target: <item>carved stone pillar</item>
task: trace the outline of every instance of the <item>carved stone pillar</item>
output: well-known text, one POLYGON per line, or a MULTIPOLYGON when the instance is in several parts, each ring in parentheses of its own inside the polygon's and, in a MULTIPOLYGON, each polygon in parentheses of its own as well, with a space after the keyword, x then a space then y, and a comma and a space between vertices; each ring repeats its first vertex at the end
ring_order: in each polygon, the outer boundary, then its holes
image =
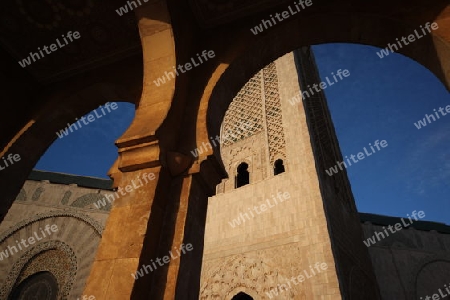
POLYGON ((116 143, 119 149, 119 157, 109 174, 114 178, 115 186, 122 189, 145 173, 154 173, 154 180, 116 200, 115 200, 88 280, 84 291, 84 295, 93 295, 98 299, 198 299, 207 200, 214 192, 215 186, 219 181, 218 165, 214 161, 204 160, 201 170, 198 162, 192 165, 192 157, 174 151, 177 147, 177 142, 183 135, 178 121, 183 114, 183 105, 173 105, 176 78, 157 87, 153 82, 176 64, 175 50, 171 22, 165 1, 153 1, 143 5, 135 10, 139 25, 144 57, 144 78, 142 95, 132 124, 120 139, 116 143), (181 251, 181 244, 192 244, 182 255, 177 255, 177 250, 181 251), (162 260, 171 253, 176 255, 168 261, 162 260), (135 279, 138 270, 142 275, 135 279))
MULTIPOLYGON (((168 156, 160 150, 173 139, 177 132, 158 136, 157 131, 168 114, 175 87, 175 80, 156 88, 150 84, 175 64, 175 55, 172 28, 169 15, 165 1, 152 1, 141 6, 135 10, 142 42, 144 61, 144 78, 142 94, 135 117, 130 127, 116 143, 119 149, 119 157, 109 174, 114 178, 115 186, 123 189, 145 173, 154 173, 154 179, 115 200, 84 292, 85 295, 93 295, 98 299, 143 299, 149 292, 154 273, 149 274, 136 281, 132 275, 145 263, 156 257, 163 234, 162 230, 167 209, 171 207, 169 203, 171 189, 173 188, 172 177, 167 168, 161 166, 160 157, 168 156)), ((179 162, 184 166, 187 162, 179 162)))
POLYGON ((93 295, 98 299, 130 299, 135 281, 132 276, 138 268, 141 254, 148 251, 144 244, 145 240, 151 235, 158 235, 157 220, 149 220, 156 215, 162 215, 162 208, 154 201, 157 185, 161 178, 160 166, 122 174, 120 182, 124 183, 141 176, 146 172, 152 172, 156 175, 154 180, 116 200, 110 213, 102 239, 85 289, 84 295, 93 295))
MULTIPOLYGON (((213 160, 207 160, 202 163, 202 169, 196 162, 188 171, 174 178, 171 182, 158 249, 156 257, 162 258, 178 251, 184 243, 186 251, 180 252, 181 256, 171 259, 169 263, 156 269, 150 291, 145 294, 150 299, 199 299, 200 280, 203 251, 204 235, 208 197, 213 195, 215 186, 220 180, 220 175, 213 160)), ((172 174, 175 169, 171 169, 172 174)))

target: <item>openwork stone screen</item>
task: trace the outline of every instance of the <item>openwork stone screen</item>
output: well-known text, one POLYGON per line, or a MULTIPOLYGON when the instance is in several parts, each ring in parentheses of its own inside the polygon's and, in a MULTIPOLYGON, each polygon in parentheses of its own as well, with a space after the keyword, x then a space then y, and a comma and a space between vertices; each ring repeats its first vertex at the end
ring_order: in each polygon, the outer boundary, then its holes
POLYGON ((273 62, 263 69, 264 90, 267 130, 270 160, 272 166, 276 158, 285 157, 285 144, 284 133, 282 125, 282 113, 278 85, 277 71, 274 63, 273 62))
POLYGON ((263 114, 262 89, 261 81, 262 75, 260 71, 246 83, 233 100, 228 109, 223 122, 221 134, 224 146, 229 146, 239 141, 249 137, 263 130, 264 126, 263 114), (247 124, 249 125, 244 127, 243 124, 247 124))
POLYGON ((275 63, 270 63, 250 79, 239 92, 230 105, 223 121, 221 135, 224 147, 230 146, 242 140, 264 131, 267 136, 267 145, 269 153, 269 161, 272 166, 276 159, 285 158, 285 141, 282 122, 282 112, 279 93, 278 78, 275 63))

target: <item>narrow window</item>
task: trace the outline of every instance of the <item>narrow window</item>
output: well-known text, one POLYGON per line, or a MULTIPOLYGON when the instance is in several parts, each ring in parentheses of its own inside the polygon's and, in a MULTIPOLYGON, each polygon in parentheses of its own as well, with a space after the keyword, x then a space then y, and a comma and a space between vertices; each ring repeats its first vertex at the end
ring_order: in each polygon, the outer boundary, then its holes
POLYGON ((278 175, 279 174, 285 172, 285 168, 283 162, 283 160, 279 159, 275 161, 274 166, 274 175, 278 175))
POLYGON ((232 300, 252 300, 254 299, 250 296, 242 292, 239 293, 232 298, 232 300))
POLYGON ((245 185, 249 184, 249 179, 248 164, 246 163, 242 163, 238 166, 237 171, 237 173, 235 183, 235 188, 238 188, 245 185))

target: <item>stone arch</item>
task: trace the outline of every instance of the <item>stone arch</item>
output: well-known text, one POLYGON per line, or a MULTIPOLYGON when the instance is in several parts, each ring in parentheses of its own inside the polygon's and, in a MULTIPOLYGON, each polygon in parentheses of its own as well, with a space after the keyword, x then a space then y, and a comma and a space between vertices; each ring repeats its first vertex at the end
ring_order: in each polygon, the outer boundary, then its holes
POLYGON ((50 218, 59 217, 72 217, 84 222, 94 228, 100 237, 101 236, 103 229, 101 225, 96 221, 92 218, 86 215, 76 211, 68 209, 61 211, 53 211, 47 212, 17 223, 12 227, 5 231, 0 236, 0 244, 7 238, 13 234, 17 231, 29 225, 38 221, 50 218))
POLYGON ((82 83, 74 81, 73 86, 62 86, 51 94, 40 100, 45 103, 34 114, 22 128, 19 132, 17 132, 10 143, 1 151, 0 156, 9 153, 20 154, 21 160, 12 168, 8 168, 0 173, 0 187, 4 192, 3 202, 0 208, 0 220, 2 220, 24 183, 32 169, 47 149, 58 137, 56 133, 63 129, 69 124, 73 123, 76 119, 86 114, 107 102, 117 101, 124 102, 136 103, 135 87, 130 87, 130 83, 123 83, 119 82, 120 77, 115 77, 111 75, 110 81, 98 82, 98 79, 93 79, 91 74, 80 80, 82 83))
POLYGON ((254 165, 253 158, 256 154, 256 152, 249 147, 244 146, 242 147, 238 147, 229 149, 227 152, 222 155, 222 157, 226 156, 226 171, 230 170, 230 176, 236 175, 236 169, 239 164, 243 162, 247 163, 250 167, 254 165))
POLYGON ((75 280, 77 272, 77 259, 73 250, 68 245, 63 242, 54 240, 52 241, 42 242, 30 249, 16 261, 8 275, 0 291, 0 295, 1 299, 6 299, 14 287, 19 276, 21 272, 24 268, 33 258, 42 253, 48 250, 56 249, 60 250, 65 253, 70 260, 70 264, 68 272, 68 279, 66 283, 61 287, 60 295, 62 296, 62 299, 67 299, 69 295, 75 280))
POLYGON ((171 17, 167 3, 163 2, 148 3, 135 11, 136 16, 140 30, 144 72, 143 77, 146 84, 143 85, 135 117, 127 130, 116 142, 117 147, 127 149, 120 151, 122 157, 126 151, 132 152, 128 153, 131 157, 135 145, 151 142, 147 147, 152 157, 147 157, 136 155, 133 160, 124 161, 120 158, 112 168, 113 173, 118 173, 114 180, 120 180, 120 171, 128 171, 140 169, 146 167, 160 166, 160 148, 169 146, 163 137, 173 135, 173 127, 164 128, 163 123, 177 122, 182 116, 183 110, 177 110, 169 115, 169 111, 174 105, 175 84, 180 78, 170 80, 159 86, 154 83, 159 80, 159 76, 169 70, 173 70, 173 66, 180 60, 188 60, 186 52, 175 53, 175 41, 171 17), (148 49, 159 49, 155 52, 148 49), (152 106, 158 109, 147 109, 152 106))
MULTIPOLYGON (((406 36, 422 25, 419 21, 397 19, 387 16, 342 11, 344 12, 324 13, 308 17, 304 16, 283 24, 279 24, 257 39, 242 41, 236 45, 241 50, 232 49, 224 56, 229 57, 226 65, 216 69, 205 90, 212 90, 211 94, 204 94, 201 99, 197 121, 197 145, 207 142, 207 136, 216 136, 219 132, 227 109, 234 97, 249 79, 266 65, 287 53, 304 46, 334 42, 352 43, 370 45, 382 48, 400 36, 406 36), (340 26, 330 26, 334 23, 340 26)), ((432 32, 432 35, 426 37, 409 47, 405 47, 398 52, 420 63, 436 75, 446 86, 450 89, 450 64, 445 61, 445 57, 450 57, 450 42, 436 32, 432 32)), ((198 157, 201 162, 209 155, 214 154, 215 158, 222 164, 219 151, 216 147, 198 157)))
POLYGON ((9 299, 21 299, 32 297, 42 298, 46 300, 57 300, 57 298, 59 291, 58 281, 52 273, 48 271, 42 271, 31 275, 21 282, 9 295, 9 299))
POLYGON ((417 281, 420 274, 426 267, 434 263, 442 262, 450 264, 450 254, 444 253, 429 256, 418 261, 412 269, 406 282, 407 284, 407 292, 405 296, 409 299, 415 299, 419 297, 417 287, 417 281))
MULTIPOLYGON (((231 44, 229 48, 224 49, 222 57, 226 58, 215 70, 204 88, 205 93, 201 96, 196 118, 195 144, 199 145, 209 142, 208 137, 218 135, 228 108, 233 100, 245 83, 264 67, 278 58, 290 52, 303 47, 317 44, 339 42, 370 45, 383 48, 397 38, 403 36, 407 36, 421 25, 423 20, 403 19, 380 14, 370 14, 361 12, 339 10, 334 13, 319 12, 312 16, 304 15, 288 22, 278 24, 263 34, 253 39, 242 39, 231 44)), ((418 62, 424 66, 443 82, 446 87, 450 88, 450 68, 449 61, 443 57, 450 57, 450 41, 442 36, 443 32, 432 32, 434 33, 407 48, 401 49, 400 53, 418 62)), ((197 158, 201 168, 208 165, 211 160, 219 163, 221 172, 225 169, 219 148, 212 147, 197 158)), ((378 296, 378 290, 372 270, 368 270, 366 278, 351 278, 360 286, 366 285, 370 288, 367 292, 374 298, 378 296), (361 283, 355 280, 361 279, 361 283)), ((353 290, 349 289, 346 282, 344 294, 359 295, 353 290)), ((341 272, 343 268, 341 261, 336 267, 337 272, 341 272)), ((323 159, 316 151, 314 158, 323 159)), ((356 223, 353 231, 361 230, 356 223)), ((338 195, 348 194, 346 189, 338 195)), ((353 208, 354 204, 350 203, 349 209, 353 208)), ((446 21, 441 19, 442 27, 446 21)), ((330 228, 330 236, 334 232, 330 228)), ((331 213, 326 211, 326 216, 331 213)), ((349 275, 345 273, 342 277, 349 275)))
MULTIPOLYGON (((42 241, 38 241, 33 245, 28 245, 28 247, 9 256, 8 260, 4 260, 0 261, 0 270, 4 274, 0 276, 0 285, 12 287, 20 271, 27 262, 33 257, 46 250, 51 249, 56 245, 67 245, 67 247, 62 247, 64 251, 68 246, 71 250, 64 253, 74 253, 74 255, 70 256, 76 271, 75 273, 71 274, 73 281, 69 290, 78 296, 82 293, 87 276, 93 262, 96 250, 100 241, 103 228, 99 223, 88 216, 72 210, 64 210, 62 211, 53 211, 41 214, 20 222, 3 233, 0 237, 0 246, 4 251, 8 245, 15 245, 15 240, 28 237, 33 236, 33 232, 37 232, 46 225, 54 224, 58 226, 58 231, 47 236, 42 241)), ((1 291, 7 295, 10 291, 1 291)))

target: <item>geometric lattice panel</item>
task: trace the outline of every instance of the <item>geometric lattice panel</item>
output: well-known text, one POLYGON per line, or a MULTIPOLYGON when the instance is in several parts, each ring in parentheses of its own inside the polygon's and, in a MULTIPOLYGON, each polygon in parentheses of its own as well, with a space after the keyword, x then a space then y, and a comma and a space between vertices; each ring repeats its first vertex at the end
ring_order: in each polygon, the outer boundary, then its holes
POLYGON ((263 69, 263 75, 265 103, 265 109, 269 151, 269 160, 272 166, 276 158, 285 158, 285 141, 282 123, 282 113, 278 85, 278 78, 275 64, 273 61, 263 69))
POLYGON ((286 148, 282 120, 282 113, 278 82, 278 76, 275 63, 272 62, 251 78, 238 93, 231 103, 225 115, 221 132, 221 141, 224 146, 229 146, 235 143, 265 130, 267 135, 269 155, 269 162, 272 166, 275 160, 279 158, 285 159, 286 148))
POLYGON ((238 93, 231 103, 225 115, 221 132, 221 141, 225 147, 227 146, 251 136, 259 132, 264 129, 263 109, 261 93, 262 89, 261 84, 261 72, 259 72, 250 79, 238 93))

